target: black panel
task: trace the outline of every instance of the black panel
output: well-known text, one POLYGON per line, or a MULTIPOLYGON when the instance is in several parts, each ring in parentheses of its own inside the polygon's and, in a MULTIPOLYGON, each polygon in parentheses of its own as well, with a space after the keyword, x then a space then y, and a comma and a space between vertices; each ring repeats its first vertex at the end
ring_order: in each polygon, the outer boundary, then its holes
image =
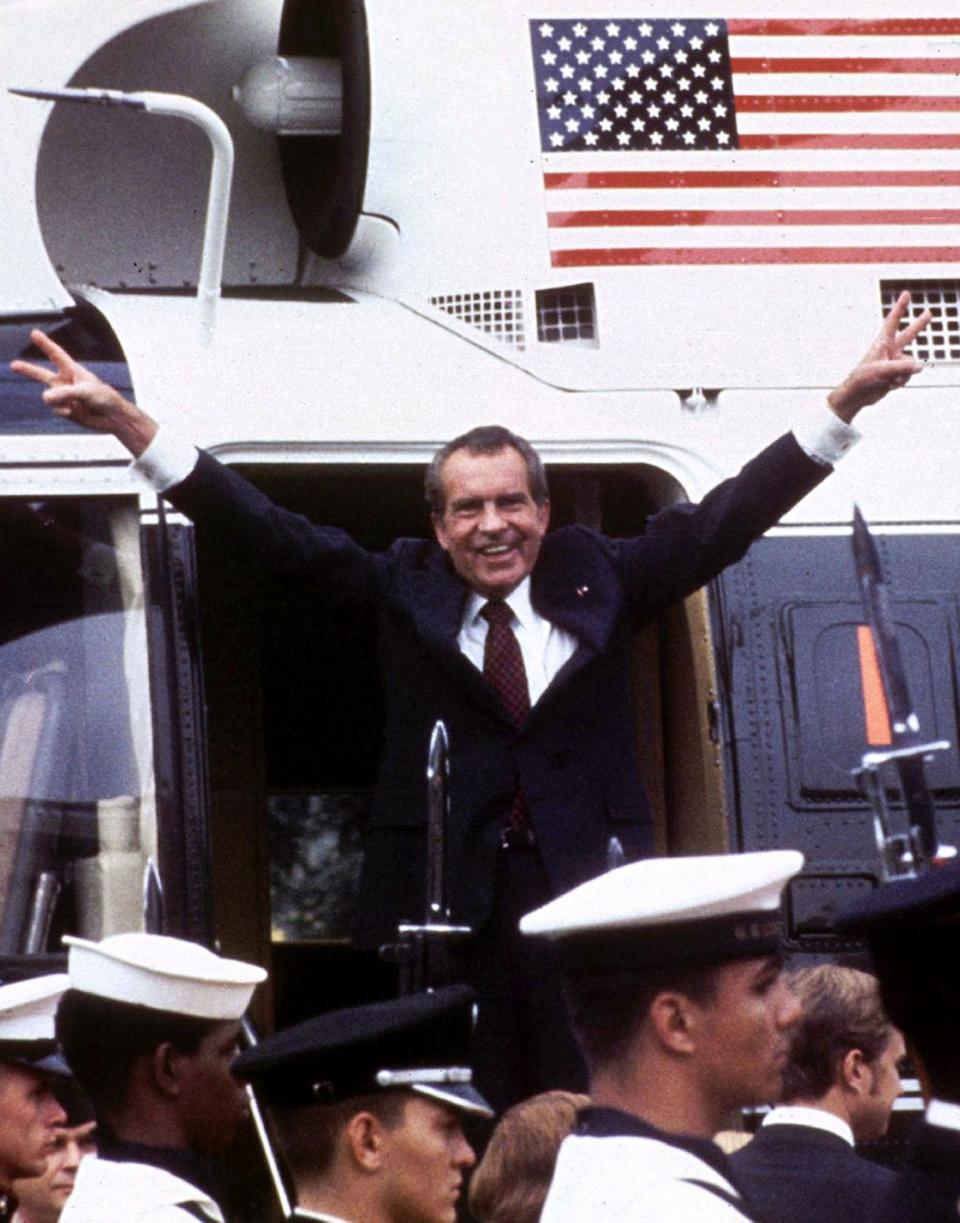
MULTIPOLYGON (((831 908, 877 878, 877 860, 872 814, 851 776, 867 743, 856 629, 862 620, 849 536, 774 536, 757 542, 743 562, 727 571, 712 587, 732 844, 744 850, 786 847, 802 850, 807 860, 804 877, 792 888, 790 910, 793 933, 807 950, 825 946, 831 908)), ((923 736, 960 740, 960 662, 960 539, 946 534, 876 535, 923 736)), ((942 841, 960 845, 960 766, 955 748, 928 768, 939 814, 942 841)), ((891 794, 895 813, 902 810, 898 793, 891 794)))

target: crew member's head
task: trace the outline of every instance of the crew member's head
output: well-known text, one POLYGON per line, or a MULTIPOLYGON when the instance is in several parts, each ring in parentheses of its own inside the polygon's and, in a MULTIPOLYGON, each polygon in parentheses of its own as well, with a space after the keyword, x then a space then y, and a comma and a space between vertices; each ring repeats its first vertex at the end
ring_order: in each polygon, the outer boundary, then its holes
POLYGON ((435 455, 426 473, 425 490, 436 537, 458 574, 474 590, 490 599, 505 598, 530 574, 536 562, 549 521, 549 500, 545 474, 539 455, 528 442, 500 426, 482 426, 452 440, 435 455))
POLYGON ((575 1023, 589 1067, 593 1101, 627 1109, 670 1131, 714 1134, 731 1110, 779 1096, 791 1029, 799 1017, 799 1005, 782 978, 780 900, 785 882, 802 867, 802 856, 793 850, 716 856, 650 859, 625 866, 593 879, 522 919, 521 931, 555 939, 568 985, 575 1023))
POLYGON ((13 1181, 13 1193, 17 1200, 17 1219, 23 1223, 56 1223, 73 1188, 81 1160, 96 1151, 96 1124, 91 1104, 71 1078, 54 1082, 54 1094, 67 1115, 64 1124, 56 1130, 53 1149, 47 1158, 45 1170, 40 1175, 13 1181))
POLYGON ((40 1175, 52 1150, 57 1128, 65 1122, 66 1115, 53 1093, 53 1084, 58 1076, 66 1073, 66 1067, 57 1055, 54 1034, 54 1016, 57 1003, 67 984, 66 975, 55 974, 0 986, 0 1192, 9 1192, 15 1178, 40 1175))
POLYGON ((876 1141, 886 1133, 894 1101, 901 1091, 899 1072, 906 1055, 903 1037, 884 1013, 876 978, 857 969, 831 964, 823 964, 792 973, 788 979, 803 1011, 792 1038, 790 1056, 784 1071, 783 1103, 825 1108, 847 1120, 858 1142, 876 1141))
POLYGON ((960 980, 953 968, 960 950, 960 864, 930 869, 918 878, 890 882, 845 907, 836 917, 837 932, 865 937, 872 956, 886 1013, 902 1032, 926 1095, 952 1103, 960 1103, 960 1047, 956 1038, 960 1016, 960 980))
POLYGON ((239 1024, 255 987, 267 975, 258 966, 219 957, 198 944, 158 935, 131 933, 111 936, 98 943, 69 937, 69 987, 57 1010, 56 1030, 69 1066, 93 1103, 102 1140, 149 1134, 152 1143, 210 1154, 228 1147, 246 1110, 246 1095, 230 1069, 238 1051, 239 1024))
POLYGON ((471 1084, 469 1046, 472 1028, 473 995, 466 987, 452 986, 433 992, 329 1013, 270 1036, 240 1057, 235 1072, 252 1083, 259 1100, 271 1108, 302 1208, 366 1223, 454 1223, 465 1173, 476 1160, 461 1126, 465 1114, 490 1117, 490 1109, 471 1084))
POLYGON ((574 1127, 578 1111, 590 1103, 589 1096, 565 1091, 556 1090, 541 1093, 509 1108, 499 1120, 491 1136, 482 1160, 471 1178, 469 1193, 470 1215, 480 1223, 538 1223, 553 1175, 560 1145, 574 1127))

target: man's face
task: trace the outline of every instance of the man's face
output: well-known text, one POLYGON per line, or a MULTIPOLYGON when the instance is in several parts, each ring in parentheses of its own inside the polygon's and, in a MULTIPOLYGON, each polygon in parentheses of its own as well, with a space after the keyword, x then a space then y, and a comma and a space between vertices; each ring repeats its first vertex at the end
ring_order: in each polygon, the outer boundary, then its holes
POLYGON ((191 1055, 182 1055, 181 1076, 182 1091, 181 1110, 191 1149, 207 1154, 219 1153, 229 1147, 235 1135, 238 1124, 248 1113, 248 1098, 244 1088, 233 1075, 231 1069, 238 1053, 239 1022, 225 1022, 218 1024, 191 1055))
POLYGON ((385 1176, 381 1198, 385 1217, 393 1223, 455 1223, 457 1202, 462 1188, 464 1174, 475 1162, 475 1156, 465 1137, 456 1110, 426 1097, 414 1095, 406 1104, 402 1124, 385 1131, 385 1148, 383 1164, 385 1176))
POLYGON ((699 1010, 701 1018, 697 1049, 704 1088, 713 1103, 723 1111, 777 1099, 781 1091, 783 1070, 789 1053, 791 1029, 800 1018, 801 1006, 784 978, 778 956, 731 961, 716 968, 716 992, 713 1000, 699 1010))
POLYGON ((851 1123, 857 1142, 869 1142, 882 1138, 887 1131, 894 1101, 901 1092, 900 1068, 906 1057, 906 1051, 902 1034, 895 1028, 885 1047, 873 1062, 866 1065, 865 1070, 870 1084, 867 1094, 860 1098, 851 1117, 851 1123))
POLYGON ((549 520, 549 502, 537 507, 532 497, 525 460, 515 448, 507 447, 492 454, 472 454, 464 449, 454 451, 440 468, 445 500, 443 514, 434 516, 433 523, 438 544, 447 552, 456 571, 472 589, 488 598, 505 598, 533 570, 549 520))
POLYGON ((95 1122, 91 1121, 82 1125, 56 1130, 53 1149, 47 1158, 45 1170, 39 1176, 15 1180, 13 1188, 20 1205, 32 1223, 56 1223, 74 1186, 77 1170, 82 1159, 96 1150, 95 1122))
POLYGON ((66 1121, 66 1114, 53 1095, 47 1078, 24 1067, 6 1063, 0 1065, 0 1188, 8 1189, 15 1178, 40 1175, 44 1171, 47 1158, 53 1149, 56 1129, 66 1121))

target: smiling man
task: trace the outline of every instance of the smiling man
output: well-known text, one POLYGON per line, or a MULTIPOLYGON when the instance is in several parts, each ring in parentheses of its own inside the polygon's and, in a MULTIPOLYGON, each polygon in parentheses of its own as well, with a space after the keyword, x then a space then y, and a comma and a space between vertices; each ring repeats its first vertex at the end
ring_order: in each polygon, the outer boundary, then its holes
POLYGON ((473 1023, 471 990, 453 985, 433 992, 329 1013, 268 1037, 238 1060, 236 1072, 253 1084, 260 1102, 270 1105, 297 1190, 296 1219, 336 1223, 455 1223, 465 1175, 476 1160, 460 1123, 465 1115, 492 1117, 492 1111, 471 1085, 469 1046, 473 1023))
POLYGON ((62 1216, 63 1223, 184 1223, 198 1218, 223 1223, 209 1158, 228 1148, 247 1109, 246 1093, 231 1071, 238 1052, 239 1026, 255 987, 267 975, 258 966, 219 957, 199 944, 158 935, 130 933, 109 936, 98 943, 67 937, 69 989, 58 1004, 56 1031, 71 1069, 93 1104, 98 1124, 99 1157, 82 1162, 62 1216))
POLYGON ((752 1216, 739 1191, 727 1160, 712 1140, 734 1110, 777 1096, 788 1054, 790 1033, 801 1012, 781 973, 779 908, 783 887, 802 867, 802 855, 792 850, 653 860, 628 865, 593 879, 522 919, 521 930, 556 941, 573 1005, 574 1020, 590 1070, 590 1106, 581 1112, 576 1131, 562 1143, 541 1223, 732 1223, 752 1216))
POLYGON ((299 592, 351 612, 375 633, 385 717, 380 773, 367 826, 357 939, 371 949, 395 940, 397 921, 424 913, 427 749, 435 720, 446 722, 451 746, 449 893, 454 920, 474 928, 459 970, 479 993, 477 1082, 498 1109, 547 1088, 583 1089, 585 1076, 550 956, 517 938, 517 920, 524 913, 603 869, 610 837, 616 835, 629 860, 653 853, 652 816, 639 773, 631 681, 632 648, 637 630, 718 574, 822 480, 857 437, 849 421, 921 369, 903 350, 929 320, 926 314, 900 330, 910 299, 904 293, 861 362, 796 431, 779 438, 697 504, 672 504, 649 519, 643 535, 617 540, 581 525, 548 532, 550 506, 543 464, 531 444, 499 425, 474 429, 443 446, 428 467, 426 489, 434 540, 400 539, 384 553, 370 553, 337 528, 318 526, 276 505, 237 474, 157 423, 37 331, 32 340, 54 368, 17 360, 11 368, 45 385, 44 398, 55 412, 89 428, 112 432, 135 457, 137 470, 195 523, 211 544, 273 582, 280 602, 299 592))
POLYGON ((17 1178, 41 1175, 54 1146, 57 1130, 66 1120, 66 1114, 54 1095, 53 1082, 67 1069, 56 1055, 54 1016, 59 999, 68 983, 64 974, 53 974, 0 987, 0 1194, 9 1209, 12 1184, 17 1178))

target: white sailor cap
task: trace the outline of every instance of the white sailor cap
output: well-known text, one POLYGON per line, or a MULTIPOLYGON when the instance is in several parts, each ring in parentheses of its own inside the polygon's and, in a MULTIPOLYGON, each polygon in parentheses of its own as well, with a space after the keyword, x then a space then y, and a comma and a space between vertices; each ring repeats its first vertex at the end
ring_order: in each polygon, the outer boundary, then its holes
POLYGON ((57 1073, 67 1073, 66 1065, 55 1056, 55 1013, 60 998, 68 986, 68 976, 62 973, 42 976, 0 986, 0 1061, 24 1065, 57 1073))
POLYGON ((736 854, 654 858, 631 863, 594 878, 521 918, 520 929, 525 934, 546 936, 557 942, 564 968, 569 973, 605 973, 667 964, 720 962, 729 959, 769 954, 779 948, 781 934, 780 903, 784 884, 803 867, 803 855, 793 849, 736 854))
POLYGON ((86 994, 162 1011, 220 1021, 237 1020, 245 1013, 256 985, 265 979, 267 973, 260 967, 241 961, 222 958, 197 943, 161 935, 134 932, 113 935, 96 942, 66 935, 63 940, 69 947, 68 965, 69 987, 86 994))

